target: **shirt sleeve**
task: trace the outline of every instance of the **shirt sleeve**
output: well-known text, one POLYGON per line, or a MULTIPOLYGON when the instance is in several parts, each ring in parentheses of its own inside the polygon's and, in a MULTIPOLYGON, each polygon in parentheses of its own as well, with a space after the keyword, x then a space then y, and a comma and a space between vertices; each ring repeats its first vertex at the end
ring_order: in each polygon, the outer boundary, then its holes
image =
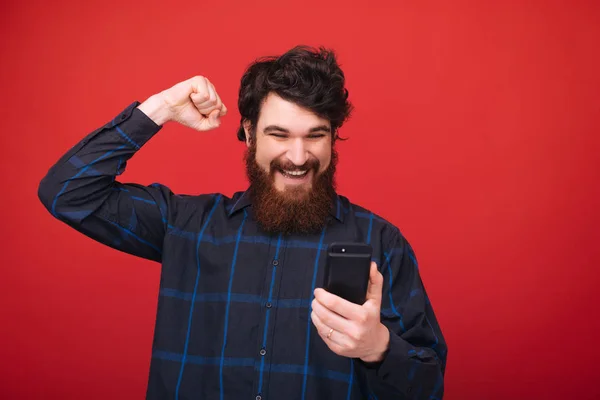
POLYGON ((125 170, 127 161, 161 128, 137 108, 140 102, 134 102, 108 123, 91 133, 66 153, 49 170, 40 183, 38 189, 38 196, 45 207, 53 216, 93 239, 104 244, 130 254, 156 261, 161 261, 162 245, 167 226, 168 216, 173 206, 175 196, 167 187, 157 184, 148 186, 120 183, 115 178, 125 170))
POLYGON ((439 399, 443 398, 445 365, 447 354, 447 346, 420 276, 415 255, 410 245, 397 231, 383 253, 384 259, 379 269, 384 278, 381 312, 382 323, 388 328, 390 334, 389 349, 380 363, 368 364, 357 359, 357 371, 364 381, 369 391, 369 398, 381 400, 388 399, 439 399))

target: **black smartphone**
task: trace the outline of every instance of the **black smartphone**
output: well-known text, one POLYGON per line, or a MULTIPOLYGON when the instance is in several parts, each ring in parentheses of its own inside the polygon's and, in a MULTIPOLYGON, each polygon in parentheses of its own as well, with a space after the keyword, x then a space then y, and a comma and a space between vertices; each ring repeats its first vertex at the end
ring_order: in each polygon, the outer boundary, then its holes
POLYGON ((341 297, 356 304, 362 305, 366 300, 366 295, 368 286, 371 260, 372 254, 372 246, 364 243, 337 243, 329 244, 326 263, 324 274, 324 281, 323 288, 329 292, 341 297))

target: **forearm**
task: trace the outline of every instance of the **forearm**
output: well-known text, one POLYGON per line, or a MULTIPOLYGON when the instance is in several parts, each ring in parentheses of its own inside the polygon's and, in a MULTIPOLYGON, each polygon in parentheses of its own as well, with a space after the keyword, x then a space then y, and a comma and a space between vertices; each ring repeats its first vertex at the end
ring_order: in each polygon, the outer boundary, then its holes
POLYGON ((42 180, 38 189, 38 196, 46 208, 57 218, 79 220, 99 207, 110 193, 115 183, 116 176, 122 173, 127 161, 161 128, 137 108, 138 102, 132 104, 110 122, 91 133, 61 157, 59 161, 51 167, 47 174, 42 180))

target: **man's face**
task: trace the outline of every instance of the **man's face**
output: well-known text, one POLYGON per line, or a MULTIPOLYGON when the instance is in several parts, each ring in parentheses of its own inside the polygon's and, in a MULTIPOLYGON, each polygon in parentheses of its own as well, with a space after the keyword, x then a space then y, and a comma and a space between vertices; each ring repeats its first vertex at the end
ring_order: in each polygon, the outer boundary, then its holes
POLYGON ((250 193, 253 198, 253 206, 254 216, 263 229, 271 233, 316 233, 326 225, 335 193, 335 184, 334 179, 337 155, 332 146, 332 135, 329 121, 319 117, 311 112, 271 94, 264 101, 256 127, 255 138, 251 139, 249 126, 245 126, 248 149, 246 156, 246 168, 250 183, 250 193))
POLYGON ((315 177, 325 171, 331 162, 332 142, 331 126, 329 121, 318 116, 312 112, 285 100, 275 94, 269 94, 263 103, 256 129, 256 163, 268 174, 272 177, 274 188, 283 193, 289 190, 297 195, 303 193, 307 193, 311 190, 315 177))

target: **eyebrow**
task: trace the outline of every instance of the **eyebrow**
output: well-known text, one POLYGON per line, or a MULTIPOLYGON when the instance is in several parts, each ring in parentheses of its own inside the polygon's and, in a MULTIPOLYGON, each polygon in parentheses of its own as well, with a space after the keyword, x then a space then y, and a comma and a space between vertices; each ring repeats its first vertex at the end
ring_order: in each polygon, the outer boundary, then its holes
MULTIPOLYGON (((263 131, 265 133, 274 132, 278 132, 289 133, 289 130, 279 126, 275 125, 270 125, 266 127, 265 127, 263 131)), ((309 129, 308 133, 320 132, 322 131, 326 132, 331 133, 331 129, 328 126, 324 125, 318 125, 320 126, 311 127, 313 128, 309 129)))

